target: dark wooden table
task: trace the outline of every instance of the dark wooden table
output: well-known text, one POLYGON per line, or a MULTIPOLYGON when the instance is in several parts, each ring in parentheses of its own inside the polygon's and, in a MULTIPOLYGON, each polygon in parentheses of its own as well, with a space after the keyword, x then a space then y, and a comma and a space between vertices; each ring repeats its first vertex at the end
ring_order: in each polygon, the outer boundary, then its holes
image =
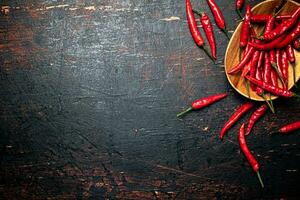
MULTIPOLYGON (((242 121, 246 121, 250 114, 246 115, 228 134, 223 142, 218 139, 219 130, 237 106, 246 101, 229 86, 224 73, 223 60, 228 40, 214 25, 218 46, 218 62, 215 66, 202 51, 194 45, 187 26, 184 1, 174 0, 155 1, 139 0, 72 1, 30 0, 24 1, 1 1, 0 34, 0 87, 0 199, 251 199, 255 198, 270 199, 295 199, 300 196, 300 165, 299 132, 284 136, 267 134, 283 124, 300 118, 299 99, 283 99, 275 102, 276 114, 269 113, 255 126, 254 131, 246 140, 261 164, 261 174, 266 186, 262 191, 256 176, 239 150, 236 133, 242 121), (177 119, 175 115, 195 99, 220 92, 229 92, 229 97, 201 111, 191 113, 182 119, 177 119)), ((231 34, 239 22, 233 2, 218 0, 225 17, 231 34)), ((205 1, 192 1, 194 6, 211 14, 205 1)), ((258 1, 250 1, 254 6, 258 1)))

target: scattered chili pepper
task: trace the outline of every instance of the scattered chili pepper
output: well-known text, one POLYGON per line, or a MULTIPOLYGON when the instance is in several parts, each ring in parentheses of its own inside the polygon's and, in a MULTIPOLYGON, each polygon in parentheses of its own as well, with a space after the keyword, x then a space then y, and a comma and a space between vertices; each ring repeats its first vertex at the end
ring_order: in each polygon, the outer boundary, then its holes
POLYGON ((242 27, 240 35, 240 47, 245 48, 247 44, 249 39, 250 32, 250 28, 251 12, 251 8, 249 4, 247 4, 246 8, 246 12, 243 23, 242 22, 242 27))
POLYGON ((253 107, 253 103, 252 102, 249 102, 242 104, 233 114, 230 118, 225 124, 222 129, 220 133, 220 139, 223 139, 224 136, 227 131, 236 123, 239 118, 253 107))
MULTIPOLYGON (((290 32, 289 32, 287 36, 276 45, 276 48, 284 48, 291 43, 297 38, 300 36, 300 19, 296 27, 290 32)), ((300 8, 299 9, 300 11, 300 8)))
POLYGON ((188 24, 190 31, 195 42, 199 47, 203 49, 206 54, 214 61, 214 60, 207 50, 204 47, 204 40, 197 26, 197 25, 193 12, 192 6, 190 0, 186 0, 186 12, 188 24))
POLYGON ((195 18, 193 13, 192 6, 190 0, 186 0, 186 11, 187 19, 189 27, 190 30, 193 38, 197 45, 201 47, 204 45, 204 40, 202 36, 201 35, 200 31, 198 29, 195 18))
POLYGON ((201 22, 206 35, 208 41, 211 49, 212 56, 215 60, 216 58, 216 46, 215 39, 212 26, 210 20, 208 16, 204 11, 201 15, 201 22))
POLYGON ((245 137, 245 132, 244 130, 245 124, 243 123, 239 131, 238 138, 240 146, 240 147, 247 160, 251 166, 253 170, 257 175, 259 180, 262 187, 263 189, 264 187, 264 185, 259 172, 259 168, 260 168, 259 164, 249 149, 246 142, 245 137))
POLYGON ((279 132, 283 134, 286 134, 294 131, 300 129, 300 120, 293 122, 284 126, 279 129, 279 132))
POLYGON ((242 9, 244 4, 244 0, 236 0, 236 10, 240 18, 242 18, 241 9, 242 9))
POLYGON ((263 81, 258 80, 254 78, 247 76, 245 76, 248 80, 254 84, 259 86, 263 89, 275 95, 285 97, 295 97, 293 96, 299 97, 299 96, 292 92, 288 90, 273 86, 274 85, 270 85, 263 81))
POLYGON ((228 33, 228 31, 227 31, 224 18, 218 6, 215 1, 216 0, 207 0, 207 2, 210 8, 213 15, 214 15, 215 21, 217 25, 225 34, 228 39, 230 39, 228 33))
POLYGON ((283 22, 279 25, 273 30, 267 34, 264 35, 262 39, 267 40, 272 40, 278 37, 284 33, 289 30, 299 21, 300 11, 300 7, 299 7, 292 16, 291 18, 283 22))
POLYGON ((248 124, 245 135, 251 134, 250 133, 254 125, 265 113, 268 109, 268 108, 267 104, 263 104, 254 112, 253 113, 250 118, 248 124))
POLYGON ((288 61, 287 54, 285 50, 280 51, 283 53, 281 53, 282 57, 281 55, 282 61, 282 74, 285 86, 288 87, 288 82, 289 80, 288 81, 288 77, 289 79, 288 74, 289 76, 288 71, 289 66, 288 61))
POLYGON ((198 110, 202 108, 212 104, 226 97, 227 95, 227 93, 221 93, 223 94, 218 94, 202 98, 198 99, 193 102, 192 102, 191 106, 184 111, 178 114, 177 113, 177 117, 179 117, 193 110, 198 110))
POLYGON ((240 63, 231 69, 230 70, 228 73, 231 74, 237 73, 238 72, 243 69, 243 68, 251 59, 251 58, 253 55, 255 51, 256 50, 252 47, 250 47, 248 51, 243 58, 240 63))

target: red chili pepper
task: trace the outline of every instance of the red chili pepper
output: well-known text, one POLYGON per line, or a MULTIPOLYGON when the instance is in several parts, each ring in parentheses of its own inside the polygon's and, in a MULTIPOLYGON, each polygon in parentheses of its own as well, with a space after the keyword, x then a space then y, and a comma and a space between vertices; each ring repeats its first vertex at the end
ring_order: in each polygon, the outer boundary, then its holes
POLYGON ((282 74, 284 82, 284 84, 287 88, 288 84, 288 74, 289 76, 288 71, 289 66, 288 61, 287 54, 285 50, 283 50, 281 51, 282 59, 282 74))
POLYGON ((267 52, 265 55, 264 70, 264 78, 263 78, 265 82, 268 82, 266 83, 270 84, 272 83, 271 76, 271 64, 270 60, 269 55, 267 52))
POLYGON ((277 71, 279 77, 283 85, 283 88, 286 88, 285 82, 283 77, 282 66, 283 65, 282 62, 282 56, 281 51, 280 49, 276 49, 276 65, 274 67, 277 71))
POLYGON ((198 46, 202 47, 204 45, 204 41, 198 28, 196 22, 193 12, 192 7, 190 0, 186 0, 186 11, 187 19, 190 31, 195 42, 198 46))
POLYGON ((243 69, 243 67, 251 60, 253 53, 254 55, 255 49, 252 47, 250 47, 248 51, 239 64, 234 67, 231 69, 230 70, 228 73, 231 74, 236 73, 243 69))
POLYGON ((220 133, 220 139, 223 139, 224 136, 227 131, 237 122, 239 118, 253 107, 253 103, 252 102, 249 102, 242 104, 233 114, 230 118, 225 124, 222 129, 220 133))
MULTIPOLYGON (((260 52, 259 51, 255 51, 252 57, 250 64, 250 77, 256 78, 255 77, 257 64, 259 59, 260 52)), ((251 89, 254 91, 256 90, 256 85, 252 84, 250 84, 251 89)))
POLYGON ((270 50, 276 48, 276 47, 285 37, 285 35, 281 35, 281 36, 272 41, 268 43, 262 44, 255 43, 253 42, 249 42, 249 45, 253 47, 258 50, 265 50, 263 51, 270 50))
POLYGON ((251 166, 253 170, 257 175, 259 180, 262 187, 263 189, 264 187, 264 185, 260 176, 259 172, 259 168, 260 168, 259 164, 256 160, 252 153, 251 152, 248 147, 245 138, 245 132, 244 130, 245 124, 243 123, 239 131, 238 138, 240 146, 241 149, 247 160, 251 166))
MULTIPOLYGON (((283 84, 282 76, 278 68, 276 60, 276 51, 273 49, 269 51, 269 56, 271 65, 280 79, 283 84)), ((277 59, 281 62, 279 58, 277 59)), ((278 87, 278 82, 277 85, 278 87)))
POLYGON ((286 134, 294 131, 300 129, 300 120, 293 122, 284 126, 279 129, 279 132, 283 134, 286 134))
POLYGON ((298 98, 298 95, 297 95, 292 92, 288 90, 276 87, 272 85, 270 85, 263 81, 258 80, 254 78, 247 76, 245 76, 249 81, 256 85, 261 87, 263 89, 275 95, 285 97, 290 97, 297 96, 298 98))
POLYGON ((268 109, 268 108, 267 104, 264 104, 260 106, 251 116, 249 120, 248 126, 247 127, 245 135, 251 134, 250 133, 254 125, 265 113, 268 109))
POLYGON ((244 4, 244 0, 236 0, 236 9, 241 10, 244 4))
POLYGON ((207 14, 204 11, 201 15, 201 22, 206 35, 208 41, 211 48, 212 56, 215 60, 216 58, 216 45, 214 35, 213 29, 209 18, 207 14))
POLYGON ((276 45, 276 48, 284 48, 291 43, 300 36, 300 19, 298 23, 296 26, 292 31, 287 34, 287 36, 276 45))
MULTIPOLYGON (((262 70, 260 68, 256 68, 256 72, 255 77, 257 80, 262 80, 263 76, 262 78, 262 70)), ((256 92, 259 96, 263 96, 264 91, 261 87, 257 86, 255 92, 256 90, 256 92)))
MULTIPOLYGON (((254 14, 256 15, 252 15, 251 18, 251 23, 266 23, 271 15, 272 16, 274 15, 270 14, 254 14)), ((291 18, 291 15, 278 15, 277 17, 276 15, 276 20, 283 20, 291 18)))
POLYGON ((272 16, 270 16, 266 24, 264 32, 264 35, 268 34, 270 32, 272 32, 270 31, 274 28, 275 22, 275 18, 272 16))
POLYGON ((245 48, 247 44, 249 39, 250 29, 251 12, 251 8, 249 4, 247 4, 246 8, 246 12, 242 26, 241 32, 240 35, 240 47, 245 48))
POLYGON ((191 106, 184 111, 178 114, 177 113, 177 117, 179 117, 186 113, 191 111, 194 110, 198 110, 202 108, 212 104, 226 97, 227 95, 227 93, 221 93, 223 94, 218 94, 210 96, 204 98, 198 99, 193 102, 192 102, 191 106))
POLYGON ((216 0, 207 0, 207 2, 210 8, 213 15, 214 15, 215 21, 217 25, 225 34, 228 39, 229 39, 228 32, 226 29, 225 21, 223 16, 218 6, 215 1, 216 0))
POLYGON ((278 79, 277 74, 275 70, 276 69, 271 69, 271 77, 272 85, 276 87, 278 87, 278 79))
POLYGON ((265 52, 264 51, 260 51, 259 59, 257 64, 257 68, 261 68, 264 62, 265 52))
POLYGON ((290 63, 295 63, 295 56, 294 51, 292 47, 292 45, 288 45, 286 50, 288 59, 290 63))
POLYGON ((300 38, 296 39, 293 43, 293 48, 297 50, 298 52, 300 49, 300 38))
POLYGON ((299 7, 292 16, 291 19, 289 19, 283 22, 279 25, 272 31, 267 34, 264 35, 263 39, 266 40, 272 40, 278 37, 290 29, 299 21, 300 11, 300 7, 299 7))

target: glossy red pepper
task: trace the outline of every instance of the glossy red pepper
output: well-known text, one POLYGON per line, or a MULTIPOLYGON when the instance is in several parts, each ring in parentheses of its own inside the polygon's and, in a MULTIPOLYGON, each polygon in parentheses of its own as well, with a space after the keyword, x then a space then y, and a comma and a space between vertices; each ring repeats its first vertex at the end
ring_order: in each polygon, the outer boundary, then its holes
POLYGON ((250 133, 254 125, 265 113, 268 109, 268 108, 267 104, 263 104, 254 112, 253 113, 250 118, 248 124, 245 135, 251 134, 250 133))
POLYGON ((207 38, 209 44, 211 49, 212 55, 213 58, 216 59, 216 44, 213 30, 210 20, 208 16, 204 11, 201 15, 201 22, 207 38))
POLYGON ((284 21, 280 24, 273 30, 267 34, 266 33, 263 37, 264 40, 273 40, 281 35, 292 28, 299 20, 300 12, 300 7, 299 7, 292 16, 291 18, 285 21, 284 21))
POLYGON ((247 44, 250 37, 249 38, 250 34, 250 28, 251 12, 251 8, 249 4, 247 4, 246 9, 246 13, 243 21, 242 26, 240 37, 240 47, 245 48, 247 44))
POLYGON ((250 45, 256 49, 259 50, 264 50, 264 51, 268 50, 275 49, 278 44, 285 38, 285 35, 281 35, 281 36, 272 41, 268 43, 259 44, 254 42, 249 42, 249 46, 250 45))
POLYGON ((193 102, 192 102, 191 106, 184 111, 178 114, 177 113, 177 117, 179 117, 186 113, 191 111, 194 110, 198 110, 205 107, 210 105, 226 97, 227 95, 227 93, 221 93, 223 94, 218 94, 210 96, 203 98, 198 99, 193 102))
POLYGON ((294 51, 291 44, 289 44, 286 49, 288 59, 290 63, 295 63, 295 56, 294 51))
POLYGON ((257 175, 259 180, 262 187, 263 189, 264 185, 259 173, 259 168, 260 168, 259 164, 256 160, 255 158, 249 149, 246 142, 245 137, 245 132, 244 130, 245 124, 243 123, 239 131, 238 138, 240 147, 242 151, 250 165, 253 170, 257 175))
POLYGON ((282 61, 282 75, 284 82, 284 84, 287 88, 289 80, 288 77, 289 79, 288 74, 289 76, 288 71, 289 65, 286 51, 284 50, 282 50, 281 53, 282 57, 281 55, 282 61))
POLYGON ((274 67, 277 71, 277 72, 282 84, 283 84, 283 88, 286 88, 285 82, 283 77, 282 66, 282 53, 280 49, 276 49, 275 53, 276 57, 276 65, 274 67))
POLYGON ((251 59, 255 51, 256 50, 252 47, 250 47, 248 51, 239 64, 234 67, 227 73, 232 74, 233 74, 238 72, 243 69, 243 68, 251 59))
POLYGON ((220 133, 220 139, 223 139, 224 136, 227 131, 237 122, 239 118, 253 107, 253 103, 252 102, 249 102, 242 104, 233 114, 230 118, 225 124, 222 129, 220 133))
POLYGON ((272 16, 270 16, 266 24, 264 32, 264 35, 268 34, 274 27, 275 23, 275 18, 272 16))
POLYGON ((300 129, 300 120, 293 122, 284 126, 279 129, 279 132, 283 134, 286 134, 300 129))
POLYGON ((236 9, 241 10, 244 4, 244 0, 236 0, 236 9))
MULTIPOLYGON (((261 68, 256 68, 256 72, 255 77, 257 80, 262 80, 263 79, 262 72, 261 68)), ((263 96, 264 91, 261 87, 257 86, 255 92, 256 90, 257 95, 262 96, 263 96)))
POLYGON ((259 59, 257 64, 257 68, 261 68, 264 62, 265 52, 264 51, 260 51, 259 59))
POLYGON ((249 81, 256 85, 261 87, 263 89, 275 95, 284 97, 288 97, 299 96, 288 90, 273 86, 274 85, 270 85, 263 81, 258 80, 254 78, 247 76, 245 76, 249 81))
MULTIPOLYGON (((254 14, 256 15, 252 15, 251 18, 251 23, 266 23, 268 21, 269 17, 274 16, 271 14, 254 14)), ((279 20, 283 20, 291 18, 291 15, 279 15, 274 19, 279 20)))
POLYGON ((228 39, 229 39, 228 32, 226 29, 225 21, 223 16, 220 10, 220 9, 216 3, 215 0, 207 0, 207 2, 209 6, 211 11, 214 16, 215 21, 217 25, 225 34, 228 39))
POLYGON ((276 87, 278 87, 278 77, 276 72, 275 69, 271 69, 271 77, 272 85, 276 87))
POLYGON ((265 57, 264 68, 264 73, 263 80, 269 84, 271 84, 272 83, 271 78, 271 64, 270 60, 269 55, 270 54, 266 53, 264 59, 265 57))
POLYGON ((188 24, 191 34, 196 44, 200 47, 202 47, 204 44, 204 40, 197 26, 197 25, 192 8, 192 6, 190 0, 186 0, 186 12, 188 24))
POLYGON ((284 39, 280 41, 281 42, 276 45, 276 48, 284 48, 290 44, 299 37, 300 37, 300 18, 299 21, 294 29, 289 32, 284 39))
MULTIPOLYGON (((250 64, 250 77, 256 78, 255 77, 256 73, 256 69, 259 58, 260 53, 259 51, 255 51, 252 57, 250 64)), ((256 87, 256 85, 252 84, 250 84, 251 89, 254 91, 255 91, 256 87)))

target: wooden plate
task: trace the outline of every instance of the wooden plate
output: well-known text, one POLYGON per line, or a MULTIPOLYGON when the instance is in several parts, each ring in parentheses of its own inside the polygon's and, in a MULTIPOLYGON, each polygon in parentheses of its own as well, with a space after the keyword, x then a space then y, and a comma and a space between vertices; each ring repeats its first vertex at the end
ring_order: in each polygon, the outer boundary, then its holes
MULTIPOLYGON (((242 95, 249 98, 249 96, 243 80, 240 77, 240 73, 236 74, 230 75, 226 72, 228 71, 239 63, 239 59, 240 49, 239 47, 240 35, 242 23, 240 23, 235 31, 232 36, 227 48, 225 56, 225 72, 228 80, 233 88, 242 95)), ((252 14, 271 14, 275 8, 277 6, 282 2, 279 0, 268 0, 258 4, 252 8, 252 14)), ((293 1, 287 1, 281 10, 280 14, 292 14, 300 5, 300 4, 293 1)), ((299 80, 300 76, 300 52, 294 50, 296 59, 295 68, 296 76, 296 80, 299 80)), ((293 69, 291 64, 289 64, 289 79, 288 88, 292 88, 294 83, 293 78, 293 69)), ((250 89, 250 99, 258 101, 264 101, 264 99, 257 95, 255 91, 250 89)), ((279 97, 271 95, 273 96, 266 95, 267 99, 275 99, 279 97)), ((260 28, 258 26, 254 26, 254 28, 257 33, 260 32, 260 28)))

